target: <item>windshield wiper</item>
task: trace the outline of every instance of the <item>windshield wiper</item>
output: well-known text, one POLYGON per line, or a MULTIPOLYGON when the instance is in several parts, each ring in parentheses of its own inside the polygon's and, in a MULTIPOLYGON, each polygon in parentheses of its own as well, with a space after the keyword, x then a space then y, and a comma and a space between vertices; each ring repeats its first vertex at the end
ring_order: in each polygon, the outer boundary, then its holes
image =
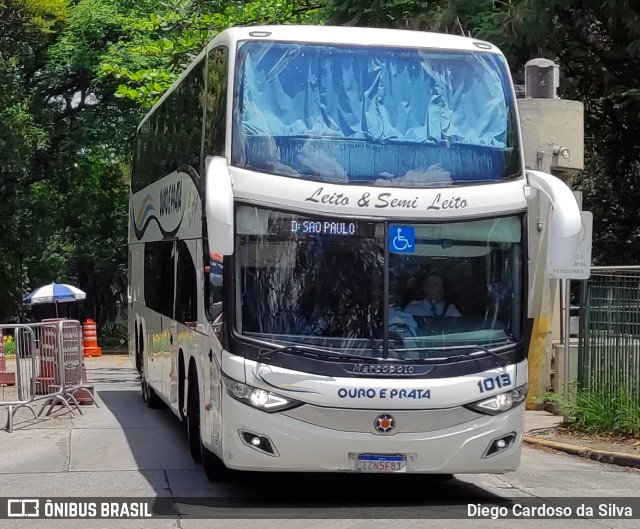
POLYGON ((346 354, 334 352, 329 350, 319 349, 302 345, 288 345, 272 348, 261 348, 258 353, 257 361, 266 361, 271 360, 271 356, 273 353, 296 354, 301 354, 325 358, 329 358, 343 360, 349 360, 361 362, 367 359, 367 357, 346 354))
MULTIPOLYGON (((451 357, 452 359, 465 358, 472 356, 474 352, 479 351, 483 352, 499 361, 498 364, 502 367, 506 367, 509 363, 509 361, 499 354, 490 350, 484 346, 476 345, 472 345, 470 346, 466 346, 462 348, 465 352, 462 354, 457 356, 451 357)), ((458 350, 457 348, 453 350, 458 350)))
MULTIPOLYGON (((298 354, 336 360, 348 360, 360 362, 370 360, 381 360, 361 356, 345 354, 323 349, 317 349, 312 347, 301 345, 286 345, 273 348, 261 348, 258 353, 258 362, 271 360, 271 355, 275 353, 281 353, 294 355, 298 354)), ((477 345, 471 345, 471 346, 435 348, 429 350, 450 351, 462 351, 462 354, 449 357, 449 359, 469 358, 475 352, 480 351, 494 358, 501 367, 506 367, 510 362, 499 354, 494 352, 483 346, 477 345)), ((420 351, 424 351, 424 348, 416 348, 412 349, 403 349, 402 352, 420 351)), ((393 361, 396 359, 383 359, 386 361, 393 361)))

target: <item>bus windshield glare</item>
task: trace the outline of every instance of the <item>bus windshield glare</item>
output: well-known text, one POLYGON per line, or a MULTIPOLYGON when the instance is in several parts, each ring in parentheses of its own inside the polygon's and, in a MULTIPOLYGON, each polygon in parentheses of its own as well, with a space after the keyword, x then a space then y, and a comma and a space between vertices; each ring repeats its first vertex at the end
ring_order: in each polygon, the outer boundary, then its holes
POLYGON ((460 222, 403 224, 342 219, 316 218, 239 205, 236 216, 237 239, 236 244, 236 330, 244 336, 280 346, 303 345, 345 354, 374 358, 392 358, 401 360, 442 358, 459 354, 458 347, 491 347, 516 343, 522 336, 522 289, 523 267, 522 218, 517 216, 460 222))
POLYGON ((235 82, 232 162, 235 166, 268 173, 325 182, 411 187, 439 186, 504 180, 520 176, 516 115, 507 66, 500 55, 481 51, 446 51, 367 46, 248 41, 239 44, 237 73, 235 82))

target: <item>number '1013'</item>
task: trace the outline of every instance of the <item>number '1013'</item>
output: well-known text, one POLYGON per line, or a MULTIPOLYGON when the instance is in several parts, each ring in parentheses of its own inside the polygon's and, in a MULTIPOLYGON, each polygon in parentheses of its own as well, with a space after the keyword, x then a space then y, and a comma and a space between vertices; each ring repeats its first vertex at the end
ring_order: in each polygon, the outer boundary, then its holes
POLYGON ((496 389, 505 388, 511 386, 511 377, 509 373, 504 373, 493 377, 486 378, 481 381, 477 383, 481 394, 482 393, 496 389))

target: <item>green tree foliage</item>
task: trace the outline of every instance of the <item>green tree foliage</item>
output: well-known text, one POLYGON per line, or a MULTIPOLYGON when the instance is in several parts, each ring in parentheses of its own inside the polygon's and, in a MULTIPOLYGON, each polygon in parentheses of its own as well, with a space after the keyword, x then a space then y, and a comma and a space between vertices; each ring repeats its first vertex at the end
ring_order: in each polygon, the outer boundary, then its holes
POLYGON ((561 95, 586 103, 587 167, 577 183, 585 193, 585 205, 595 212, 595 256, 600 263, 613 264, 640 262, 640 219, 634 193, 640 185, 640 149, 638 145, 640 104, 640 7, 623 0, 434 0, 254 0, 248 2, 229 0, 0 0, 0 196, 3 214, 0 221, 0 321, 17 312, 22 291, 57 279, 74 282, 88 293, 89 314, 103 320, 114 318, 117 302, 123 303, 125 287, 127 194, 131 139, 142 114, 153 104, 213 35, 229 26, 280 23, 322 23, 327 16, 336 24, 407 28, 469 35, 493 42, 504 51, 516 76, 521 76, 525 61, 538 55, 554 59, 562 65, 561 95))
POLYGON ((3 113, 0 137, 0 201, 2 214, 0 218, 0 320, 15 312, 20 303, 20 290, 25 277, 21 261, 20 242, 23 236, 20 220, 20 215, 25 202, 24 186, 30 176, 29 168, 33 160, 34 152, 45 147, 47 140, 46 133, 32 114, 33 96, 29 89, 29 73, 27 67, 38 62, 37 43, 43 36, 30 18, 25 4, 16 5, 13 1, 0 6, 0 109, 3 113))
POLYGON ((128 141, 142 112, 138 106, 115 98, 115 85, 96 82, 97 65, 108 44, 103 38, 118 31, 109 3, 101 10, 82 2, 71 5, 61 0, 31 0, 11 3, 2 13, 13 39, 2 43, 12 47, 6 56, 13 69, 3 68, 0 77, 13 71, 13 87, 2 91, 0 102, 4 117, 13 116, 7 132, 0 135, 0 141, 9 143, 0 156, 10 157, 10 163, 2 163, 2 195, 14 194, 2 204, 13 214, 2 218, 8 228, 1 231, 0 269, 9 277, 0 282, 0 318, 18 314, 21 298, 28 290, 56 280, 72 282, 87 292, 87 314, 96 317, 114 317, 116 301, 121 301, 125 290, 127 175, 128 141))
POLYGON ((113 79, 118 80, 117 96, 135 101, 146 108, 151 107, 210 39, 222 30, 232 26, 292 23, 300 24, 320 22, 319 7, 311 1, 283 0, 255 0, 248 2, 236 2, 176 0, 167 0, 159 10, 157 2, 153 2, 136 14, 123 19, 121 29, 123 36, 109 47, 100 64, 99 78, 104 80, 113 79))
POLYGON ((640 130, 640 6, 626 1, 614 0, 599 2, 591 1, 573 2, 558 8, 558 20, 569 19, 572 23, 559 25, 554 29, 552 43, 556 55, 563 66, 567 96, 582 100, 585 104, 586 169, 578 183, 585 194, 585 206, 594 212, 594 247, 597 260, 602 264, 640 264, 640 213, 634 193, 640 189, 640 146, 637 141, 640 130))
POLYGON ((21 298, 28 290, 56 280, 72 282, 87 292, 87 314, 101 321, 115 318, 117 303, 125 304, 126 282, 126 240, 129 165, 133 133, 144 112, 168 87, 211 37, 228 26, 240 24, 318 22, 318 6, 307 0, 255 0, 251 2, 203 0, 0 0, 0 110, 4 118, 0 130, 0 197, 3 213, 0 228, 0 321, 18 313, 21 298))

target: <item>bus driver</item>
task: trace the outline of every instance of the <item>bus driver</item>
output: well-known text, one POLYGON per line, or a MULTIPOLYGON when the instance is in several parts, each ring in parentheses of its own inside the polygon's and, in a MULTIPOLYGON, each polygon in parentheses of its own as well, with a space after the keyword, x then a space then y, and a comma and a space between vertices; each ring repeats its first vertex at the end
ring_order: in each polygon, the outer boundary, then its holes
POLYGON ((460 317, 461 315, 455 305, 448 303, 444 300, 444 281, 439 275, 434 274, 427 276, 424 281, 422 290, 423 294, 423 300, 412 300, 405 308, 405 312, 414 316, 432 316, 439 317, 443 316, 450 317, 460 317))

